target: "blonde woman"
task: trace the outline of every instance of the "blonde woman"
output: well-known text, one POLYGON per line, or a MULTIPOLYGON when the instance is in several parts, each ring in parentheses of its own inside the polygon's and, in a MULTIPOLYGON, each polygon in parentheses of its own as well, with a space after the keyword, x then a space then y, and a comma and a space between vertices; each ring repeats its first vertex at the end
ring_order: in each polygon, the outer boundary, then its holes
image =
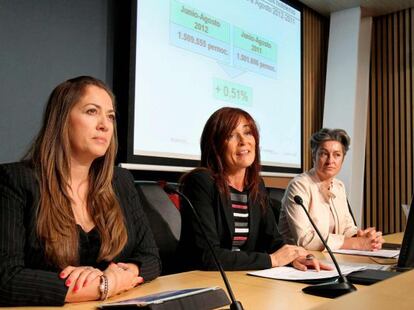
POLYGON ((42 127, 28 154, 22 162, 0 165, 0 304, 12 306, 35 305, 61 305, 65 303, 104 299, 132 288, 145 281, 153 279, 160 274, 160 261, 157 249, 134 188, 132 176, 125 170, 113 167, 117 146, 114 97, 110 89, 101 81, 92 77, 82 76, 64 82, 57 86, 49 97, 42 127))

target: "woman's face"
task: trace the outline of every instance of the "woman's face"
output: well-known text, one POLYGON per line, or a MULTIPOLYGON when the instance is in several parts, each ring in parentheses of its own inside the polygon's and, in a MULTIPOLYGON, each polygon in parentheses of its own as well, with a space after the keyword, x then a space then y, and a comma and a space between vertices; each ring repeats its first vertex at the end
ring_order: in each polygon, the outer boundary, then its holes
POLYGON ((105 90, 94 85, 90 85, 86 87, 84 96, 74 105, 69 115, 68 126, 68 130, 72 161, 74 160, 82 164, 91 164, 93 160, 104 155, 109 147, 113 135, 114 127, 115 113, 111 98, 105 90))
POLYGON ((225 157, 226 172, 229 174, 233 174, 245 169, 250 166, 254 162, 255 158, 255 152, 256 142, 249 124, 247 120, 243 117, 240 117, 238 124, 233 130, 228 138, 226 142, 225 157))
POLYGON ((324 141, 319 147, 317 151, 316 156, 314 160, 314 167, 317 174, 320 180, 323 181, 330 179, 334 177, 339 173, 343 163, 344 157, 343 147, 341 143, 337 141, 324 141))

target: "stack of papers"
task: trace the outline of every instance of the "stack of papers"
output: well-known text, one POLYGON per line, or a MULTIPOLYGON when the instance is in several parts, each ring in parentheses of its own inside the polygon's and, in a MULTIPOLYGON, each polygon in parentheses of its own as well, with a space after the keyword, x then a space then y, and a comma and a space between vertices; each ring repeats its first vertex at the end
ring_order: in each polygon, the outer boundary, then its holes
POLYGON ((391 258, 397 258, 399 255, 400 251, 398 250, 383 250, 385 249, 375 251, 371 251, 353 250, 337 249, 339 250, 333 250, 334 253, 345 254, 355 255, 366 256, 374 257, 391 258))

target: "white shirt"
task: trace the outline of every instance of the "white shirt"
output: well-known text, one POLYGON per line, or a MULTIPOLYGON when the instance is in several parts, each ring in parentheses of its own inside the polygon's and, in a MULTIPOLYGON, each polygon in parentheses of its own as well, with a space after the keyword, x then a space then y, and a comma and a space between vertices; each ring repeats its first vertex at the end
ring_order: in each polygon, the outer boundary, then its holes
POLYGON ((331 249, 339 249, 343 244, 345 237, 351 237, 356 234, 357 229, 349 212, 344 184, 339 179, 333 179, 329 190, 324 190, 319 179, 313 169, 294 178, 289 184, 282 201, 282 208, 279 221, 279 230, 287 243, 301 246, 309 250, 323 250, 324 246, 302 208, 302 207, 294 202, 294 196, 298 195, 303 199, 303 203, 305 207, 331 249))

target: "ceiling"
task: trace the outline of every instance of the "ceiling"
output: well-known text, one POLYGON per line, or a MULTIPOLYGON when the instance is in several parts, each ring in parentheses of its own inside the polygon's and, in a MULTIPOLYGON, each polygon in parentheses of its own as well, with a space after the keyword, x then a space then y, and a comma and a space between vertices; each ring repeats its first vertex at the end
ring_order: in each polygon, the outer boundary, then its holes
POLYGON ((414 8, 414 0, 298 0, 302 3, 318 12, 323 15, 328 16, 333 12, 351 8, 359 6, 363 8, 362 11, 363 16, 379 16, 384 15, 403 10, 409 8, 414 8))

